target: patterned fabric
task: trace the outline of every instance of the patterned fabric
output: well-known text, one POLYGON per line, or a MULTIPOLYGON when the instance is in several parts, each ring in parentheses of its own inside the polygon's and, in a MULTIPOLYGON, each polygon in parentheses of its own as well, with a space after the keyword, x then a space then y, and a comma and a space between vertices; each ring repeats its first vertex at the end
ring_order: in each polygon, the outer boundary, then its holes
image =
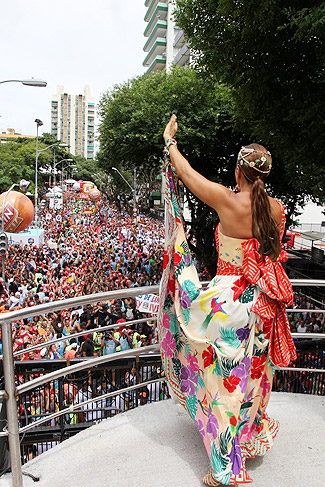
MULTIPOLYGON (((160 305, 158 319, 163 366, 171 390, 196 424, 209 457, 214 478, 224 485, 253 482, 246 470, 246 458, 265 454, 271 447, 278 430, 278 423, 267 416, 265 412, 272 388, 273 372, 269 349, 271 341, 277 342, 280 333, 274 321, 281 316, 282 308, 289 299, 283 288, 285 276, 280 263, 265 263, 265 267, 258 266, 257 254, 258 250, 255 239, 244 240, 234 239, 217 233, 217 246, 223 258, 219 260, 218 273, 206 289, 202 289, 190 253, 183 229, 181 208, 177 190, 177 177, 165 150, 164 167, 166 178, 165 246, 164 267, 160 290, 160 305), (274 282, 274 273, 280 273, 281 277, 274 282)), ((276 360, 286 353, 285 332, 280 341, 281 347, 275 351, 276 360)))

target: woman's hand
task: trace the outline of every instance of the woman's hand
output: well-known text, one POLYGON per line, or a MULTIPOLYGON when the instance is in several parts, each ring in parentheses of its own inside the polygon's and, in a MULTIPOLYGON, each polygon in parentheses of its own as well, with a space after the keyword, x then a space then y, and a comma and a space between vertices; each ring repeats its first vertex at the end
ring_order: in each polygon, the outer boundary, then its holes
POLYGON ((174 138, 175 135, 178 129, 177 118, 175 114, 173 114, 165 129, 163 135, 164 140, 166 141, 167 139, 174 138))

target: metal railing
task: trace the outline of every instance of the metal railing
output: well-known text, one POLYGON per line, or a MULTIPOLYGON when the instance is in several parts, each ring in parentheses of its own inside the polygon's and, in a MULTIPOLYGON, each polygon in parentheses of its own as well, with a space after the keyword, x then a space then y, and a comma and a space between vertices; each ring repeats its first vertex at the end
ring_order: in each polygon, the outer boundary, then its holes
MULTIPOLYGON (((7 407, 7 431, 0 436, 8 436, 11 462, 12 482, 13 487, 22 487, 22 477, 19 436, 19 427, 16 398, 20 394, 47 382, 74 372, 92 368, 115 359, 117 354, 120 358, 151 352, 157 350, 157 345, 153 345, 134 350, 130 350, 87 360, 81 363, 66 367, 62 370, 53 372, 16 387, 15 381, 13 348, 11 323, 14 321, 77 306, 123 298, 131 297, 158 292, 158 286, 147 286, 149 287, 136 288, 99 293, 38 305, 32 308, 25 308, 0 315, 0 322, 2 329, 3 355, 3 365, 5 384, 5 390, 1 396, 6 397, 7 407)), ((321 280, 295 279, 291 281, 293 286, 314 286, 325 287, 325 281, 321 280)), ((309 334, 294 334, 295 337, 310 338, 325 338, 322 334, 309 334)), ((60 341, 64 341, 68 337, 62 337, 60 341)), ((136 386, 143 387, 144 383, 136 386)), ((297 309, 290 312, 299 312, 297 309)), ((121 390, 115 391, 120 394, 121 390)), ((323 373, 324 370, 317 370, 323 373)), ((36 349, 40 348, 39 344, 36 349)))

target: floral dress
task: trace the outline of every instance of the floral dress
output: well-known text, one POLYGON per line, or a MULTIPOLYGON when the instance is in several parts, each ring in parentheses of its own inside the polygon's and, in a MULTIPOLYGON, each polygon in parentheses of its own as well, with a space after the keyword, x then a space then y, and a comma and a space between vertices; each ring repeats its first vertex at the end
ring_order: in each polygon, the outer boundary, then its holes
MULTIPOLYGON (((253 482, 246 470, 245 459, 265 454, 272 445, 279 428, 278 422, 266 416, 266 408, 271 394, 274 365, 284 366, 297 357, 284 307, 292 301, 292 288, 280 262, 287 258, 283 249, 276 263, 267 257, 260 263, 259 244, 256 239, 241 240, 223 235, 217 227, 216 242, 219 255, 217 274, 207 287, 203 289, 192 261, 183 228, 179 197, 177 191, 177 177, 170 163, 166 151, 164 163, 167 186, 166 193, 164 269, 160 289, 160 306, 158 320, 162 360, 169 386, 180 403, 195 421, 209 457, 214 478, 224 485, 253 482)), ((282 206, 282 215, 281 235, 284 228, 284 211, 282 206)))

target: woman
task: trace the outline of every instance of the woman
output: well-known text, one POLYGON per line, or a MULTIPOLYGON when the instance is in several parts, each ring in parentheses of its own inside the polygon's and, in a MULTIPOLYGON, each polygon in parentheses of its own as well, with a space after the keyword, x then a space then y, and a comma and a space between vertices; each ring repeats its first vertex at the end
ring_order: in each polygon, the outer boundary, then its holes
POLYGON ((273 365, 283 366, 297 358, 284 306, 292 301, 292 288, 280 262, 286 260, 287 254, 280 248, 285 220, 283 205, 267 195, 264 188, 264 182, 272 167, 271 155, 263 146, 252 144, 240 150, 235 171, 238 193, 208 180, 195 171, 179 151, 174 137, 177 130, 176 116, 173 115, 164 132, 166 145, 164 163, 166 178, 165 250, 158 322, 163 363, 170 388, 196 423, 209 456, 211 468, 203 478, 204 484, 212 486, 252 482, 245 468, 246 458, 262 455, 269 450, 278 431, 278 422, 269 418, 265 413, 272 387, 273 365), (216 233, 216 242, 219 255, 217 274, 205 291, 201 288, 198 276, 194 268, 184 233, 180 203, 177 193, 177 176, 200 199, 218 213, 220 221, 216 233))

